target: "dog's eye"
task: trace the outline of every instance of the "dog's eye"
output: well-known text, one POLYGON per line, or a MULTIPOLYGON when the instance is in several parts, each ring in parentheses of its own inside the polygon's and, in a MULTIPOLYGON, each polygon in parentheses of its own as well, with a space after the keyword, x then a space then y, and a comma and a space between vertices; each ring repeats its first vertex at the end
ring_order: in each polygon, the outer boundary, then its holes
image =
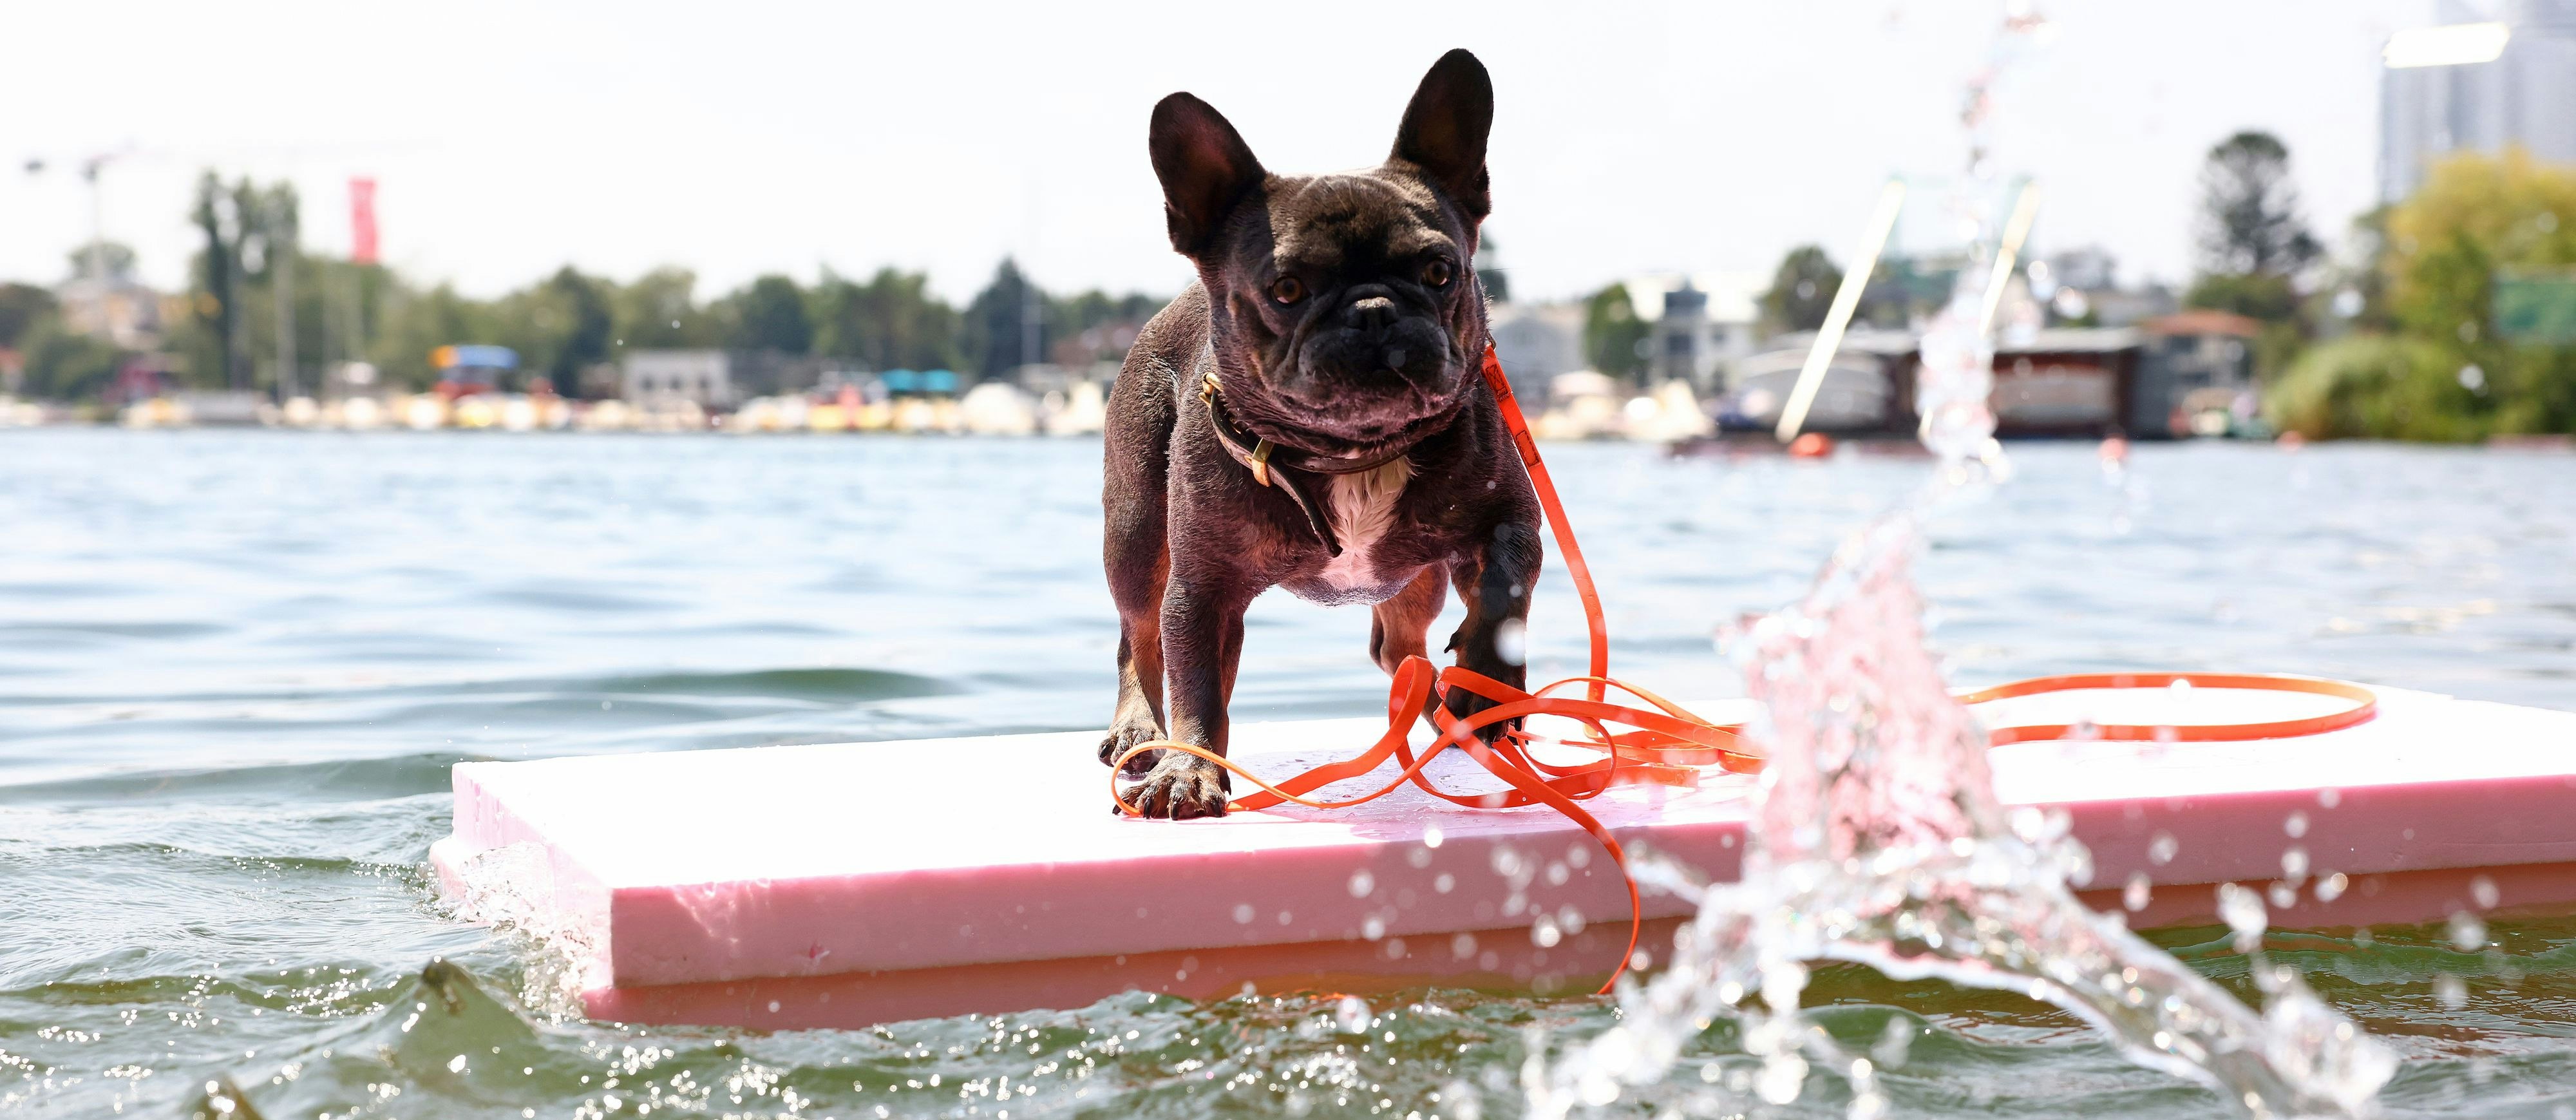
POLYGON ((1303 298, 1305 291, 1301 281, 1292 276, 1283 276, 1274 281, 1268 288, 1270 296, 1280 305, 1293 305, 1303 298))
POLYGON ((1454 279, 1454 267, 1445 260, 1436 259, 1427 263, 1422 270, 1422 283, 1434 288, 1445 288, 1454 279))

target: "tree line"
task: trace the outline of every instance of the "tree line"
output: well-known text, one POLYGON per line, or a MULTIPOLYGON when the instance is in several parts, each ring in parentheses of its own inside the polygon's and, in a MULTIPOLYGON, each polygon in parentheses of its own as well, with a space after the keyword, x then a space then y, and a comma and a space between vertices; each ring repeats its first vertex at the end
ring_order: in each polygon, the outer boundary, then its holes
MULTIPOLYGON (((209 172, 199 184, 190 216, 201 238, 176 315, 164 321, 157 354, 144 356, 72 327, 52 290, 28 284, 0 284, 0 348, 19 352, 26 396, 67 401, 98 400, 132 360, 155 360, 182 386, 279 391, 282 368, 297 392, 312 393, 326 368, 343 361, 366 360, 391 387, 421 389, 437 380, 429 355, 440 346, 462 343, 502 344, 519 352, 523 382, 542 377, 559 393, 579 394, 584 372, 614 362, 628 349, 711 348, 833 360, 864 371, 953 369, 970 382, 1043 361, 1080 366, 1121 356, 1136 327, 1160 308, 1165 298, 1138 293, 1048 293, 1008 258, 964 307, 943 300, 923 274, 889 267, 859 278, 824 269, 810 284, 782 274, 763 275, 731 291, 702 298, 692 271, 669 266, 623 282, 566 266, 527 286, 487 299, 469 297, 445 283, 423 285, 385 266, 304 251, 298 243, 299 205, 291 184, 223 181, 209 172)), ((102 267, 111 280, 132 277, 133 252, 111 244, 83 247, 69 257, 75 278, 102 267)))
MULTIPOLYGON (((2343 253, 2334 255, 2308 225, 2291 173, 2289 148, 2269 133, 2246 131, 2227 137, 2208 150, 2200 177, 2195 270, 2179 304, 2243 315, 2257 324, 2252 357, 2266 415, 2276 426, 2314 438, 2353 437, 2472 441, 2499 435, 2576 432, 2576 166, 2544 164, 2519 151, 2456 154, 2434 166, 2414 196, 2357 217, 2343 253)), ((1765 333, 1814 330, 1823 322, 1844 271, 1818 245, 1802 245, 1785 254, 1757 305, 1765 333)), ((1860 324, 1903 329, 1932 312, 1949 294, 1951 275, 1904 256, 1890 256, 1867 279, 1855 316, 1860 324)), ((1613 284, 1586 300, 1585 356, 1597 370, 1634 379, 1648 364, 1640 344, 1650 333, 1624 286, 1613 284)), ((2089 311, 2071 319, 2051 310, 2051 323, 2096 326, 2089 311)))

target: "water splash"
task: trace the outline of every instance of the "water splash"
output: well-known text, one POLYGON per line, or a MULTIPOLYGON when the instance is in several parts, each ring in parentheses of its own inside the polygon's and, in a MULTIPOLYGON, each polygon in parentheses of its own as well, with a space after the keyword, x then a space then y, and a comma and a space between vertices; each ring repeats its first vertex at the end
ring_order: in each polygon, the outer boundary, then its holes
POLYGON ((1939 459, 1934 479, 1911 503, 1871 524, 1834 553, 1804 600, 1747 628, 1734 645, 1751 693, 1767 710, 1756 729, 1768 752, 1742 877, 1735 885, 1700 886, 1680 867, 1646 864, 1640 879, 1697 901, 1698 914, 1678 935, 1668 969, 1644 985, 1622 984, 1622 1023, 1550 1064, 1535 1050, 1523 1074, 1533 1116, 1552 1118, 1618 1101, 1625 1087, 1657 1080, 1718 1016, 1738 1018, 1746 1051, 1763 1063, 1747 1089, 1773 1105, 1797 1100, 1818 1064, 1847 1080, 1853 1120, 1887 1114, 1871 1057, 1846 1053, 1799 1010, 1810 961, 1863 963, 1897 979, 1940 977, 1961 985, 2014 991, 2063 1007, 2094 1025, 2136 1062, 2211 1085, 2254 1116, 2365 1115, 2396 1064, 2391 1054, 2259 953, 2265 918, 2261 897, 2236 887, 2221 902, 2267 1002, 2260 1014, 2073 895, 2091 876, 2089 853, 2065 834, 2066 821, 2026 810, 2008 817, 1992 789, 1985 730, 1949 692, 1922 634, 1923 607, 1910 577, 1924 517, 2007 476, 2008 465, 1993 437, 1991 312, 1998 251, 1976 185, 1992 177, 1987 131, 1994 85, 2013 50, 2044 23, 2016 6, 1992 62, 1972 79, 1966 106, 1971 174, 1950 205, 1970 244, 1954 293, 1922 337, 1918 404, 1923 442, 1939 459))

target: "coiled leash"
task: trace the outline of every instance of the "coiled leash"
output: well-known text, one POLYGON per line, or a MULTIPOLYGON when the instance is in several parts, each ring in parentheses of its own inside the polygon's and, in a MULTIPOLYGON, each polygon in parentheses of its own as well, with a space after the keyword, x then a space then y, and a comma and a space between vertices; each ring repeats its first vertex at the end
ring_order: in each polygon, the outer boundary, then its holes
MULTIPOLYGON (((1434 798, 1473 808, 1551 807, 1593 836, 1620 869, 1632 910, 1627 950, 1599 993, 1608 994, 1633 958, 1642 926, 1642 899, 1617 838, 1579 803, 1617 785, 1642 784, 1693 787, 1704 767, 1749 774, 1759 770, 1762 753, 1740 737, 1741 725, 1711 722, 1650 691, 1609 677, 1606 623, 1599 596, 1557 493, 1491 343, 1483 356, 1482 373, 1514 441, 1583 607, 1589 639, 1588 672, 1527 691, 1460 667, 1439 669, 1421 655, 1406 658, 1394 674, 1387 706, 1388 729, 1371 747, 1353 758, 1317 766, 1274 783, 1211 750, 1168 739, 1135 744, 1109 763, 1111 796, 1128 816, 1142 815, 1118 790, 1118 776, 1127 761, 1151 749, 1175 750, 1208 760, 1259 788, 1226 804, 1228 812, 1261 810, 1288 803, 1326 810, 1352 807, 1383 797, 1409 782, 1434 798), (1527 749, 1536 737, 1510 724, 1488 745, 1478 731, 1533 714, 1570 719, 1589 731, 1589 737, 1549 740, 1602 754, 1600 760, 1563 766, 1538 760, 1527 749), (1510 788, 1471 795, 1443 791, 1422 775, 1433 756, 1454 745, 1510 788), (1392 757, 1402 768, 1381 787, 1344 800, 1319 800, 1304 796, 1326 785, 1372 773, 1392 757), (1450 713, 1445 702, 1453 689, 1483 698, 1492 705, 1464 718, 1450 713), (1413 722, 1427 712, 1442 730, 1419 752, 1407 742, 1413 722), (1644 706, 1611 702, 1610 689, 1632 696, 1644 706), (1581 685, 1582 696, 1558 694, 1581 685)), ((2375 715, 2375 695, 2357 684, 2295 676, 2164 672, 2039 677, 1961 694, 1967 704, 2059 691, 2188 686, 2323 694, 2353 701, 2350 707, 2322 716, 2272 722, 2170 726, 2089 725, 2079 729, 2107 740, 2231 741, 2310 735, 2358 724, 2375 715)), ((1993 744, 2063 738, 2080 728, 2068 725, 2024 725, 1993 729, 1993 744)), ((1286 480, 1269 454, 1259 454, 1256 474, 1265 485, 1286 480)), ((1213 391, 1202 393, 1221 429, 1213 391)), ((1310 521, 1324 521, 1301 499, 1310 521)))

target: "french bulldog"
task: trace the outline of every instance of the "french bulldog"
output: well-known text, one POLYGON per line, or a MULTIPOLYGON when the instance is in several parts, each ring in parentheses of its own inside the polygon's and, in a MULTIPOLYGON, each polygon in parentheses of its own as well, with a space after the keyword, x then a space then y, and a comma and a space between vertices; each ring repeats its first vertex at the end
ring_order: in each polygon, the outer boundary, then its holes
MULTIPOLYGON (((1472 266, 1490 200, 1485 154, 1492 113, 1492 82, 1475 56, 1458 49, 1439 58, 1412 96, 1387 159, 1369 170, 1302 177, 1268 172, 1226 118, 1190 93, 1168 95, 1152 111, 1149 146, 1173 247, 1194 265, 1199 278, 1146 325, 1127 356, 1109 399, 1104 458, 1105 569, 1120 617, 1117 702, 1099 757, 1110 764, 1136 745, 1166 738, 1223 755, 1248 602, 1274 585, 1317 604, 1371 604, 1370 657, 1388 673, 1426 650, 1426 630, 1454 585, 1466 617, 1447 645, 1458 665, 1520 688, 1525 681, 1518 640, 1542 560, 1539 511, 1523 464, 1479 369, 1489 338, 1484 294, 1472 266)), ((1128 800, 1150 818, 1223 816, 1232 786, 1223 768, 1185 752, 1155 748, 1127 762, 1128 800)), ((1470 716, 1491 702, 1453 689, 1448 711, 1470 716)))

